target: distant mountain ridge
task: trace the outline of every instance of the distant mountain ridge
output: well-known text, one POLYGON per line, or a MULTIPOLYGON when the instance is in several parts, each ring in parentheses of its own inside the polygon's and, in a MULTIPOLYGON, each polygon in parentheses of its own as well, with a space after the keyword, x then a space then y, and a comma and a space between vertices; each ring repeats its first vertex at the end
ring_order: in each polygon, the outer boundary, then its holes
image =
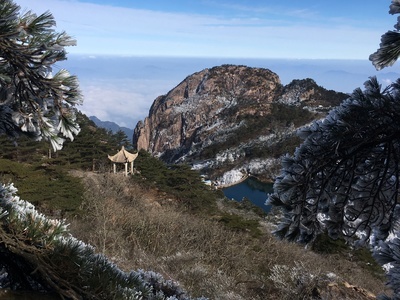
POLYGON ((90 116, 89 119, 93 121, 98 127, 105 128, 105 129, 110 130, 114 133, 118 132, 120 130, 124 132, 130 141, 132 141, 133 134, 134 130, 126 127, 122 127, 115 123, 116 122, 107 121, 103 121, 99 119, 95 116, 90 116))
POLYGON ((339 104, 349 95, 325 89, 311 79, 294 80, 286 86, 282 85, 278 75, 268 69, 234 65, 224 65, 197 72, 189 76, 165 95, 157 97, 151 106, 148 117, 138 123, 134 131, 133 144, 139 149, 143 149, 169 163, 185 162, 191 164, 214 179, 224 172, 235 170, 264 177, 271 168, 271 163, 284 153, 293 150, 299 141, 295 137, 296 128, 322 117, 330 108, 339 104))

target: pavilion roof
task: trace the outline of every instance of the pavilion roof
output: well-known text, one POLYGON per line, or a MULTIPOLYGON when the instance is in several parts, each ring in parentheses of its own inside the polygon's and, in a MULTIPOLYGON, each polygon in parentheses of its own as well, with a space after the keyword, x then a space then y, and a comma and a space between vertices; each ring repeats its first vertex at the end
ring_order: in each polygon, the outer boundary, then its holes
POLYGON ((121 149, 117 154, 116 154, 112 156, 108 155, 108 158, 113 162, 118 163, 122 163, 131 162, 135 160, 138 155, 138 153, 134 154, 131 153, 126 150, 125 149, 123 145, 121 149))

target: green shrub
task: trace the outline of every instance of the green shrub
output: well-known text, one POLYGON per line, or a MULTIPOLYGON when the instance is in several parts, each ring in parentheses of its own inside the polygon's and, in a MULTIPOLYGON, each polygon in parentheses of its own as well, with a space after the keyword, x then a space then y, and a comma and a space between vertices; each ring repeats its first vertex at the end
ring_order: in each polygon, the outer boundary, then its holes
POLYGON ((327 234, 323 233, 319 235, 318 235, 311 247, 311 249, 315 252, 323 254, 342 254, 349 251, 350 249, 348 245, 346 243, 344 239, 340 239, 340 238, 335 240, 331 238, 327 235, 327 234))
POLYGON ((362 247, 355 249, 346 244, 345 240, 341 238, 335 240, 329 237, 327 234, 323 233, 323 234, 318 235, 316 239, 312 245, 312 251, 323 254, 338 254, 349 258, 350 260, 355 262, 364 269, 368 271, 373 275, 380 278, 385 274, 383 270, 373 257, 371 251, 367 248, 362 247))
POLYGON ((371 251, 369 249, 363 248, 359 248, 354 251, 354 255, 355 259, 361 267, 365 269, 378 278, 384 278, 384 272, 383 268, 379 265, 372 255, 371 251))
POLYGON ((187 165, 167 165, 158 159, 153 157, 148 153, 141 150, 138 157, 135 161, 135 167, 140 173, 132 178, 136 181, 139 179, 141 183, 158 189, 175 197, 181 205, 196 213, 201 213, 212 214, 217 210, 216 201, 220 194, 216 191, 205 185, 200 175, 197 171, 193 170, 187 165))
POLYGON ((259 227, 259 222, 256 220, 248 220, 243 218, 243 217, 236 215, 224 213, 219 219, 219 222, 224 224, 227 227, 236 231, 241 231, 248 232, 254 237, 259 237, 263 234, 262 233, 259 227))
POLYGON ((30 202, 40 207, 51 210, 74 211, 80 206, 82 200, 83 190, 83 186, 80 179, 69 175, 63 169, 59 167, 48 165, 32 165, 19 163, 4 159, 0 159, 0 178, 2 182, 13 182, 15 186, 19 191, 19 195, 23 198, 30 199, 30 202))

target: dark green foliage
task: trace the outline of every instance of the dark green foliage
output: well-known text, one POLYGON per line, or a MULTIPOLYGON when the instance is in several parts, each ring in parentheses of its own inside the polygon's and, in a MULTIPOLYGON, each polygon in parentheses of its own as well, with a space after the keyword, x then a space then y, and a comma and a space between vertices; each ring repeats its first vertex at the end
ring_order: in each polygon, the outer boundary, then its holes
POLYGON ((293 153, 298 145, 300 144, 301 140, 299 137, 294 134, 283 137, 275 143, 269 146, 259 145, 252 147, 245 148, 244 150, 247 158, 267 158, 271 157, 276 158, 282 157, 281 156, 286 153, 293 153))
POLYGON ((122 145, 130 145, 126 140, 126 135, 119 133, 113 134, 105 129, 97 127, 88 117, 81 113, 77 113, 77 119, 82 130, 73 142, 66 141, 62 150, 53 153, 50 147, 45 141, 37 142, 25 136, 22 136, 14 142, 4 136, 0 136, 0 158, 9 159, 13 161, 23 162, 31 164, 35 163, 59 166, 66 168, 88 170, 110 170, 111 165, 107 155, 113 155, 119 150, 122 145))
POLYGON ((228 200, 233 206, 241 210, 247 211, 251 211, 258 215, 258 216, 262 217, 266 215, 266 212, 260 207, 252 203, 248 198, 244 197, 241 201, 236 201, 228 200))
POLYGON ((52 164, 67 166, 84 170, 110 170, 111 165, 107 155, 114 155, 120 148, 119 144, 123 141, 118 140, 119 136, 114 135, 105 129, 97 127, 88 117, 83 114, 78 114, 77 119, 82 129, 80 133, 73 142, 66 142, 64 148, 53 155, 52 164))
POLYGON ((355 258, 355 260, 361 267, 369 272, 375 276, 379 278, 382 278, 385 274, 385 273, 381 265, 374 259, 373 255, 369 249, 365 248, 359 248, 352 251, 355 258))
POLYGON ((24 135, 19 137, 18 139, 14 141, 3 135, 0 135, 0 158, 7 159, 18 162, 22 162, 31 163, 39 162, 48 156, 50 148, 49 144, 43 141, 39 142, 35 141, 28 137, 24 135))
POLYGON ((119 149, 123 146, 128 150, 131 150, 133 146, 131 141, 130 138, 128 138, 125 132, 121 130, 119 130, 113 134, 111 134, 112 136, 112 143, 113 145, 117 145, 119 149))
POLYGON ((331 255, 339 255, 347 258, 355 262, 364 269, 380 279, 384 275, 384 271, 374 258, 370 250, 365 248, 354 248, 349 245, 343 238, 334 239, 330 238, 328 234, 322 233, 312 242, 311 248, 314 252, 331 255))
POLYGON ((153 157, 146 151, 142 150, 140 150, 137 158, 135 161, 135 166, 143 177, 148 181, 153 182, 158 182, 159 176, 160 178, 164 177, 161 173, 167 169, 166 165, 160 160, 153 157))
POLYGON ((119 149, 120 135, 114 135, 104 129, 98 127, 83 114, 77 113, 77 119, 81 126, 81 132, 73 142, 65 142, 63 149, 54 153, 46 141, 36 142, 22 135, 15 144, 5 136, 0 136, 0 174, 3 180, 14 182, 21 196, 38 206, 50 210, 59 209, 63 211, 76 209, 80 206, 83 189, 79 179, 67 174, 69 169, 96 170, 110 171, 111 164, 107 157, 108 154, 112 155, 119 149))
POLYGON ((157 188, 162 191, 172 195, 178 199, 182 205, 195 212, 206 212, 211 213, 216 210, 216 199, 221 196, 214 190, 204 184, 198 172, 193 170, 188 165, 172 165, 168 166, 158 159, 150 156, 146 151, 141 150, 135 162, 136 169, 141 173, 135 176, 133 180, 140 178, 143 183, 157 188))
POLYGON ((16 144, 5 136, 0 136, 0 177, 3 182, 13 182, 18 189, 22 198, 29 199, 32 203, 49 212, 54 210, 69 211, 75 211, 81 203, 83 192, 83 188, 78 178, 68 175, 68 171, 72 169, 111 171, 111 164, 107 156, 115 154, 120 148, 121 143, 124 144, 124 136, 120 134, 113 134, 105 129, 99 128, 83 114, 77 112, 77 120, 81 126, 81 132, 73 142, 66 141, 62 150, 53 152, 49 144, 44 141, 38 142, 32 140, 25 136, 19 137, 16 144))
POLYGON ((8 160, 0 159, 0 180, 3 182, 13 182, 19 191, 19 195, 23 198, 32 200, 30 202, 47 210, 75 211, 80 206, 82 199, 83 191, 83 187, 79 179, 69 175, 60 168, 52 166, 37 166, 19 163, 8 160))
POLYGON ((233 230, 238 231, 242 231, 250 233, 253 237, 259 237, 263 234, 262 233, 259 227, 259 221, 255 220, 249 220, 237 215, 224 213, 219 219, 219 222, 223 223, 225 226, 233 230))
POLYGON ((81 127, 81 132, 73 142, 66 141, 62 150, 53 152, 49 144, 44 141, 38 142, 24 136, 19 137, 16 144, 5 136, 0 136, 0 176, 3 182, 13 182, 18 189, 21 196, 39 207, 48 211, 59 210, 64 211, 75 211, 81 203, 83 192, 83 188, 78 178, 68 175, 68 171, 72 169, 111 171, 111 164, 107 155, 113 155, 120 149, 120 145, 125 143, 124 135, 118 134, 113 134, 105 129, 99 128, 88 118, 83 113, 77 113, 77 120, 81 127))
POLYGON ((289 124, 294 124, 295 127, 298 127, 307 123, 315 119, 316 114, 304 109, 301 107, 282 104, 276 103, 271 104, 271 115, 269 116, 270 120, 270 124, 276 125, 278 127, 287 127, 291 125, 289 124))
POLYGON ((342 238, 335 239, 331 239, 327 234, 321 233, 323 234, 319 234, 312 244, 311 247, 312 250, 318 253, 329 254, 343 254, 349 250, 349 246, 345 243, 347 242, 342 238))

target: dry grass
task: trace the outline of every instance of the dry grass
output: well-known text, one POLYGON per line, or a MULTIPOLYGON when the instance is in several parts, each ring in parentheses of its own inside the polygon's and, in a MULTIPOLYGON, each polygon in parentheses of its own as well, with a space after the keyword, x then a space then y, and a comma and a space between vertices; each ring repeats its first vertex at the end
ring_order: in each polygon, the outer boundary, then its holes
MULTIPOLYGON (((382 280, 364 270, 357 264, 337 255, 319 255, 297 245, 277 240, 271 235, 268 224, 260 218, 263 234, 257 239, 246 233, 230 230, 214 219, 197 216, 184 211, 178 207, 165 195, 161 197, 155 191, 144 189, 128 179, 117 175, 103 174, 93 174, 84 178, 87 190, 83 208, 83 216, 73 221, 71 225, 71 232, 77 237, 93 245, 112 259, 123 269, 140 269, 151 270, 161 273, 165 277, 177 281, 193 296, 205 296, 211 299, 231 300, 252 299, 311 299, 313 293, 324 295, 323 299, 336 299, 338 294, 331 289, 343 288, 341 283, 346 282, 369 290, 374 293, 382 292, 385 287, 382 280), (305 289, 312 287, 304 296, 289 294, 275 278, 280 274, 286 274, 283 270, 290 270, 299 266, 298 273, 310 278, 310 284, 306 284, 305 289), (333 279, 326 276, 333 272, 337 277, 333 279), (282 273, 275 271, 281 268, 282 273)), ((369 299, 359 294, 356 298, 340 291, 342 299, 369 299)), ((282 275, 286 284, 290 284, 290 276, 282 275)))

